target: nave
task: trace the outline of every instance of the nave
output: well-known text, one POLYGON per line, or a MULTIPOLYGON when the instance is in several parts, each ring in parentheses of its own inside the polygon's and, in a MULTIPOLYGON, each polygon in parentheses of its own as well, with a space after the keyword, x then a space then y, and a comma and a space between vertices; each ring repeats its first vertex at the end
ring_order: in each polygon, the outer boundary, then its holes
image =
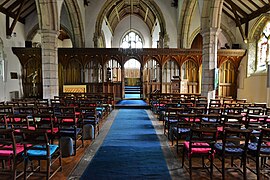
MULTIPOLYGON (((79 179, 85 171, 86 168, 107 137, 109 130, 110 132, 111 127, 119 113, 119 112, 128 110, 128 115, 121 120, 135 117, 134 120, 139 121, 147 116, 140 113, 138 113, 138 109, 134 110, 134 112, 126 107, 121 107, 124 109, 115 109, 105 118, 100 122, 100 133, 96 137, 96 139, 84 142, 85 144, 84 148, 78 149, 76 156, 66 157, 62 158, 62 165, 63 171, 58 173, 51 179, 79 179)), ((150 119, 156 131, 152 135, 156 134, 158 136, 161 146, 167 165, 170 174, 172 179, 189 179, 189 174, 187 169, 181 167, 182 161, 182 153, 181 149, 177 154, 177 147, 175 141, 172 144, 170 139, 168 139, 168 134, 164 134, 164 127, 167 133, 168 129, 164 126, 164 122, 160 116, 162 114, 162 108, 159 108, 159 112, 155 114, 155 111, 147 110, 141 110, 147 112, 147 115, 150 119)), ((210 179, 208 171, 196 170, 192 170, 192 179, 210 179)), ((237 172, 226 173, 226 179, 242 179, 242 174, 237 172)), ((213 173, 213 179, 221 179, 221 173, 214 168, 213 173)), ((247 179, 256 179, 256 176, 252 172, 248 170, 247 173, 247 179)), ((104 165, 104 169, 103 180, 108 178, 111 176, 106 177, 106 173, 104 172, 110 171, 107 166, 103 164, 104 165)), ((143 139, 143 144, 152 144, 153 139, 143 139)), ((194 159, 194 164, 199 166, 201 161, 199 157, 194 159)), ((121 147, 122 145, 120 140, 119 142, 114 145, 117 147, 121 147)), ((220 167, 220 162, 214 159, 214 163, 220 167)), ((141 136, 144 132, 139 132, 136 136, 141 136)), ((30 179, 35 179, 40 177, 31 176, 30 179)), ((120 134, 121 137, 125 139, 125 134, 120 134)), ((155 177, 154 179, 165 179, 163 178, 155 177)), ((125 132, 127 137, 130 133, 125 132)), ((131 102, 129 106, 134 106, 131 102)), ((87 177, 91 178, 91 173, 87 177)), ((169 108, 163 110, 168 111, 169 108)), ((261 109, 259 108, 255 108, 256 110, 261 109)), ((118 128, 122 131, 124 129, 118 128)), ((146 126, 150 128, 150 125, 146 126)), ((226 164, 230 164, 227 161, 226 164)), ((119 134, 116 132, 117 136, 119 134)), ((166 175, 166 170, 164 172, 166 175)), ((110 162, 110 159, 107 160, 110 162)), ((250 167, 254 167, 254 165, 250 167)), ((250 163, 251 166, 251 160, 250 163)))

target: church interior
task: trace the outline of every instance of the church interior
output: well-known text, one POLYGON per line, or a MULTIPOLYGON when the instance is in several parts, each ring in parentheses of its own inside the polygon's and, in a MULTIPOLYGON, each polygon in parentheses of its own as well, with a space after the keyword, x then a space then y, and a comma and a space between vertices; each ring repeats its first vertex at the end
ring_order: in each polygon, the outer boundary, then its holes
POLYGON ((47 179, 227 179, 259 179, 270 178, 270 72, 270 12, 270 0, 1 0, 0 5, 0 22, 3 22, 0 34, 0 155, 1 162, 0 177, 8 179, 33 179, 43 177, 47 179))

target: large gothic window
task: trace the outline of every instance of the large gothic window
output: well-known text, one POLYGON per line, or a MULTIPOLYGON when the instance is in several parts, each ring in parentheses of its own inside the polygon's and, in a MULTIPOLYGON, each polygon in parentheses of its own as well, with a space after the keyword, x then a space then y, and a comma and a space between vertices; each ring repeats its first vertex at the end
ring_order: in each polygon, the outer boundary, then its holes
POLYGON ((261 36, 259 40, 257 46, 258 44, 257 54, 258 52, 257 61, 257 65, 256 67, 257 71, 262 71, 266 69, 266 64, 268 60, 269 48, 270 30, 270 22, 268 22, 264 28, 264 29, 261 34, 261 36))
POLYGON ((128 33, 123 37, 123 38, 121 42, 121 43, 120 47, 123 48, 142 48, 143 46, 142 38, 141 38, 139 34, 133 31, 132 31, 128 33))

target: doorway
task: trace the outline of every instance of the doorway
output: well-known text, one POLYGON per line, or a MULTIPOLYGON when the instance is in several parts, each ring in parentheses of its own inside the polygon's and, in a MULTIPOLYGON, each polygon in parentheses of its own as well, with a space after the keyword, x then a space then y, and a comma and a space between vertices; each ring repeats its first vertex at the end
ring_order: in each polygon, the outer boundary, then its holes
POLYGON ((129 59, 124 65, 125 73, 125 79, 124 77, 125 83, 125 89, 124 93, 125 93, 124 97, 130 99, 140 99, 142 91, 140 90, 142 89, 141 84, 141 74, 140 70, 141 66, 140 62, 138 60, 131 58, 133 59, 129 59))

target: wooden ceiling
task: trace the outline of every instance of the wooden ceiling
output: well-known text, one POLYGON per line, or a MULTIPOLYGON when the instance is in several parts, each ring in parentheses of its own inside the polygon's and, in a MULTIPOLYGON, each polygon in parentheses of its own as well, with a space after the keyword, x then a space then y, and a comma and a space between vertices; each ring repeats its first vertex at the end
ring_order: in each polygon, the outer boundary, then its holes
POLYGON ((267 13, 270 9, 270 0, 224 0, 223 7, 223 13, 233 20, 234 20, 240 31, 242 36, 243 40, 247 40, 248 32, 249 22, 264 13, 267 13), (243 25, 243 23, 245 28, 243 29, 241 25, 243 25))
MULTIPOLYGON (((144 1, 140 0, 121 0, 116 3, 109 9, 108 10, 106 14, 105 20, 107 24, 111 29, 113 33, 115 29, 119 22, 123 19, 130 16, 131 14, 136 16, 142 19, 147 25, 150 30, 152 30, 154 26, 156 21, 157 16, 156 18, 155 14, 148 6, 144 1)), ((132 23, 131 20, 130 23, 132 23)))
MULTIPOLYGON (((224 0, 223 9, 223 13, 233 20, 234 20, 240 31, 243 39, 247 39, 249 21, 250 21, 264 13, 268 12, 270 9, 270 0, 224 0), (240 27, 244 24, 244 28, 240 27)), ((156 21, 155 13, 145 4, 143 0, 120 0, 106 13, 106 17, 105 21, 110 27, 113 32, 117 25, 122 19, 131 14, 135 15, 141 18, 146 23, 151 31, 156 21)), ((6 22, 7 36, 11 36, 17 22, 25 23, 26 19, 30 16, 36 13, 36 7, 35 0, 0 0, 0 12, 6 14, 7 20, 6 22), (14 19, 10 22, 10 18, 14 19)), ((173 0, 169 3, 176 4, 177 0, 173 0)), ((87 6, 89 1, 83 0, 88 3, 84 4, 87 6)))
POLYGON ((25 19, 29 16, 34 12, 36 11, 36 7, 35 0, 0 0, 0 12, 6 14, 6 32, 7 36, 11 36, 17 22, 18 21, 22 23, 25 23, 25 19), (10 18, 13 18, 13 22, 11 24, 10 22, 10 18))

